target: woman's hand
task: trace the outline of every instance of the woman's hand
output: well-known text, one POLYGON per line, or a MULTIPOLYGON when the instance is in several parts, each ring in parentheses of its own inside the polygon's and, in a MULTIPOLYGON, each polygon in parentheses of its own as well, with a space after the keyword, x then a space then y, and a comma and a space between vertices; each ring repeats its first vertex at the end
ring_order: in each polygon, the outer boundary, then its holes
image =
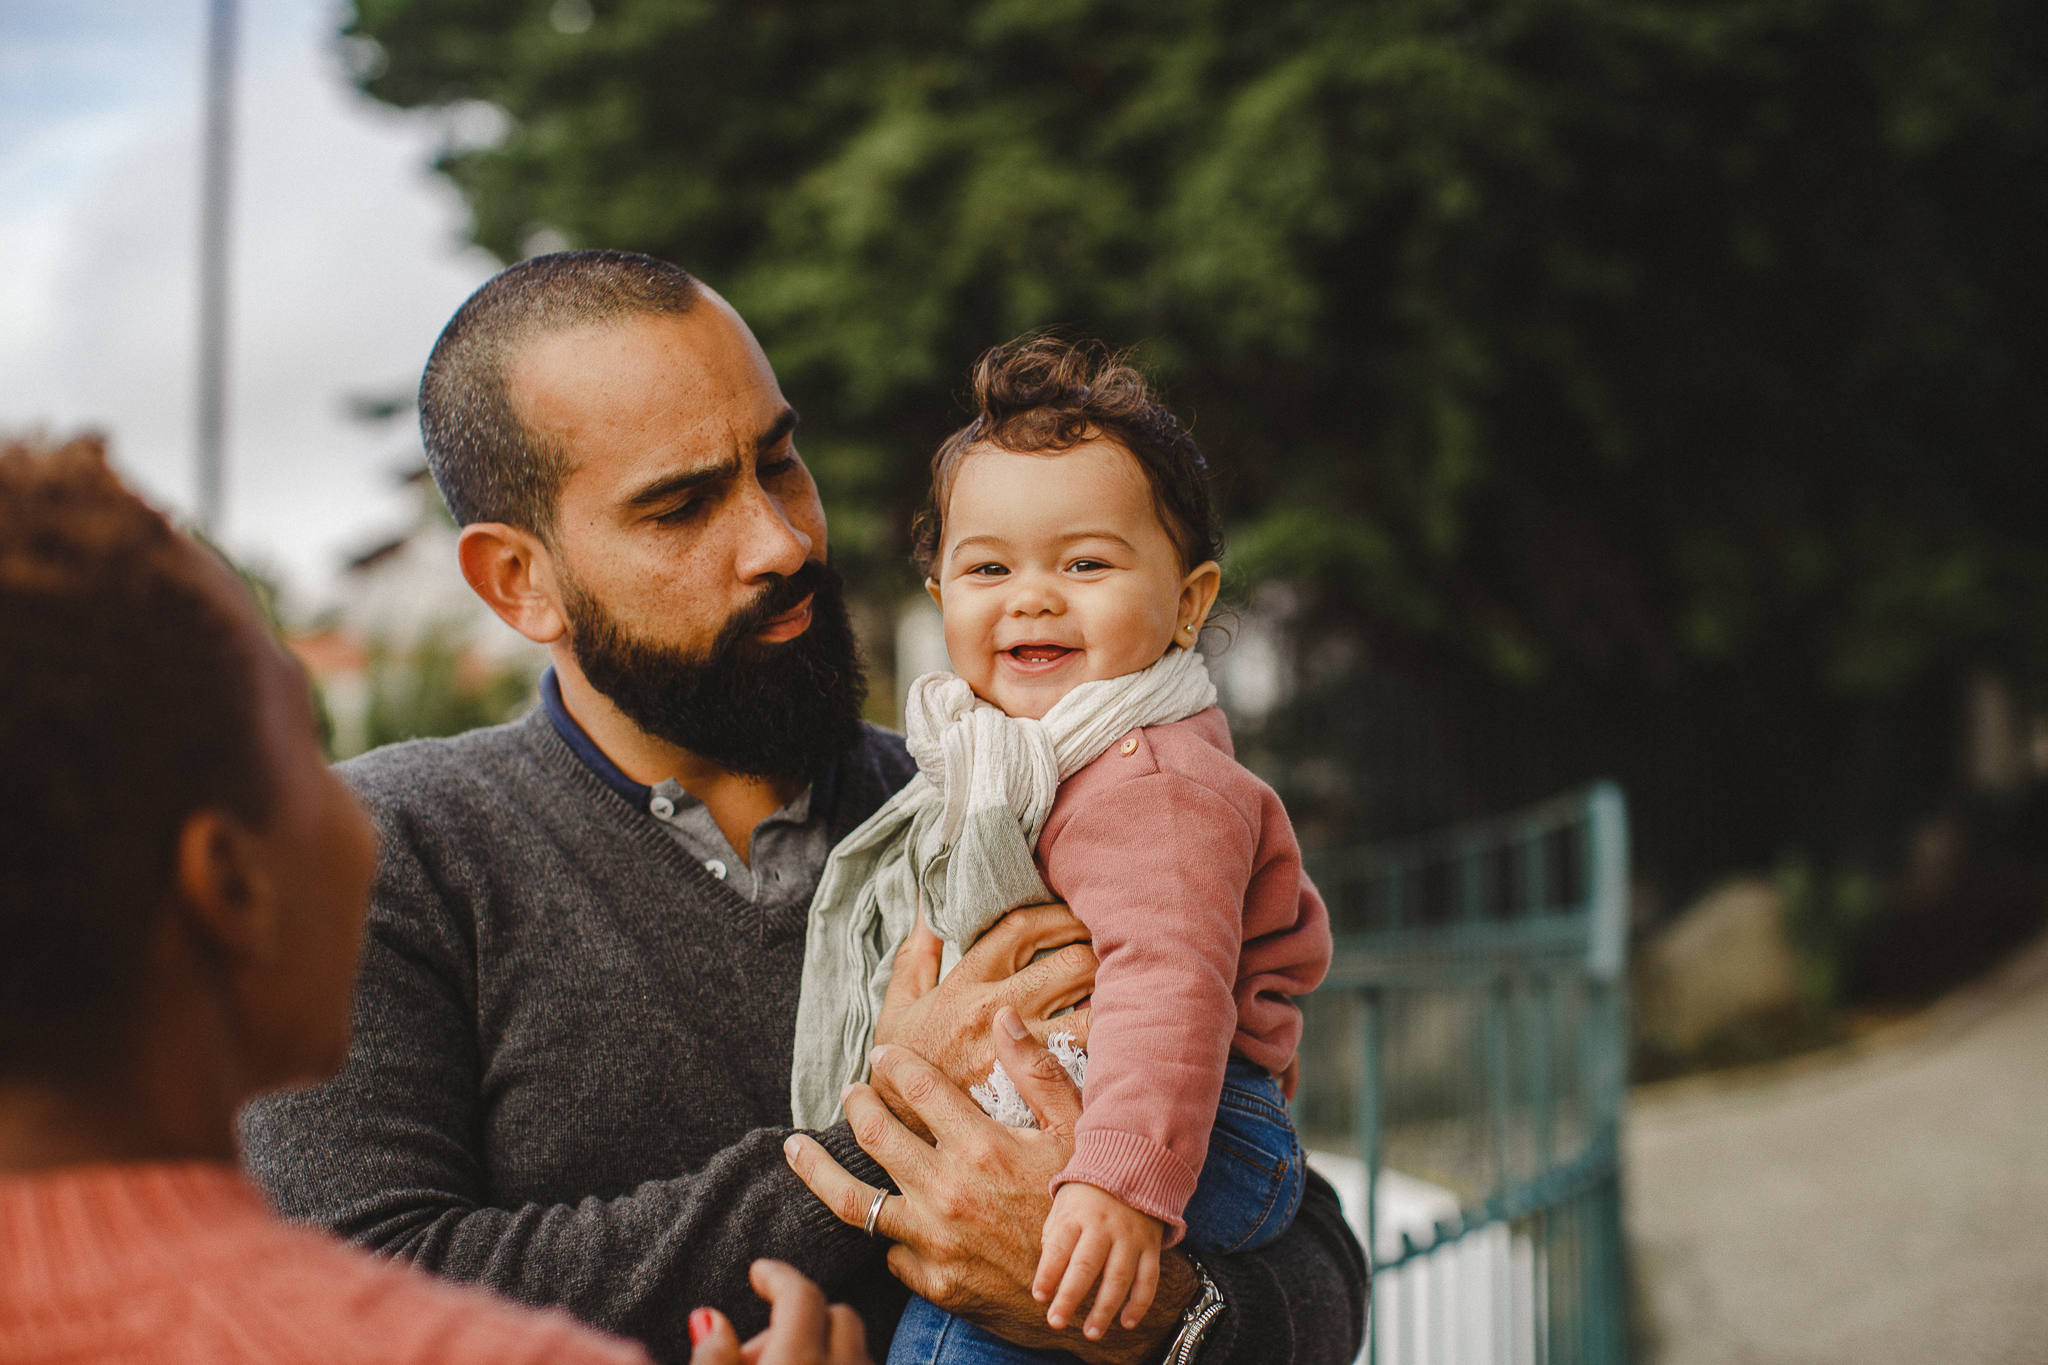
POLYGON ((699 1308, 691 1315, 692 1365, 872 1365, 865 1349, 863 1324, 847 1305, 827 1305, 822 1291, 793 1267, 777 1260, 760 1259, 751 1264, 749 1278, 755 1292, 772 1305, 769 1328, 742 1345, 729 1320, 715 1309, 699 1308))

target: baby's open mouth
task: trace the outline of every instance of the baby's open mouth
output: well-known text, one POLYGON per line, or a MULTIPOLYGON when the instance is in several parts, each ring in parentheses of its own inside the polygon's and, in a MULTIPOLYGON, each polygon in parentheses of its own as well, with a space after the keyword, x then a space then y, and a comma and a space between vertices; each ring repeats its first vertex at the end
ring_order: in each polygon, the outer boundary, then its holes
POLYGON ((1018 662, 1028 664, 1042 664, 1055 662, 1076 651, 1067 647, 1048 644, 1027 644, 1013 647, 1005 652, 1018 662))

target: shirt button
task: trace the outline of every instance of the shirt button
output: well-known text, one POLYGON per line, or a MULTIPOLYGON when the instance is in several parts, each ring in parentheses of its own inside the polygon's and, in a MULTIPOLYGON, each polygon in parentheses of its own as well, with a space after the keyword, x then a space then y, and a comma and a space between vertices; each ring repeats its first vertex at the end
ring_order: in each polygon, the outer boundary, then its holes
POLYGON ((672 801, 664 796, 656 796, 650 801, 649 809, 657 818, 666 819, 673 815, 675 807, 672 801))
POLYGON ((1136 735, 1132 735, 1124 741, 1120 748, 1120 752, 1125 756, 1129 756, 1135 753, 1139 745, 1139 741, 1136 735))
POLYGON ((726 880, 728 873, 728 867, 722 860, 708 860, 704 865, 709 872, 721 881, 726 880))

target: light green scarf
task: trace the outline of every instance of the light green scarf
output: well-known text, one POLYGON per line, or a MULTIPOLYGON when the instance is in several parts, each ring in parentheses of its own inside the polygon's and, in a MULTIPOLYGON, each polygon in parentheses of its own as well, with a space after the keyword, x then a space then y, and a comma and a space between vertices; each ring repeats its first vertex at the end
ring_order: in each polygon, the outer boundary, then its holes
POLYGON ((895 953, 914 928, 920 903, 928 924, 948 945, 945 968, 1008 910, 1055 899, 1037 873, 1032 852, 1061 784, 1133 729, 1177 721, 1215 704, 1215 691, 1199 653, 1174 647, 1157 663, 1134 674, 1077 685, 1040 720, 1012 717, 976 697, 966 682, 949 673, 927 674, 913 682, 906 703, 906 736, 919 774, 833 850, 811 905, 791 1083, 795 1125, 814 1130, 838 1121, 843 1086, 867 1075, 866 1057, 891 975, 895 953))

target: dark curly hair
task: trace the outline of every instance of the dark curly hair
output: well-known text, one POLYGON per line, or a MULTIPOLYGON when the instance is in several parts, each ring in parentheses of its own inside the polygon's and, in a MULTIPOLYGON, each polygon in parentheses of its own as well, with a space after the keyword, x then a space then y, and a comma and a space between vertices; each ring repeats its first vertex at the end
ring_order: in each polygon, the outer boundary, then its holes
POLYGON ((1154 395, 1126 353, 1112 353, 1100 343, 1037 334, 991 349, 980 357, 972 373, 976 418, 947 438, 933 457, 930 496, 913 529, 914 563, 928 578, 934 574, 943 539, 946 506, 963 460, 975 446, 985 444, 1020 453, 1059 453, 1094 438, 1109 438, 1134 456, 1152 488, 1155 508, 1178 552, 1183 572, 1222 555, 1221 536, 1210 505, 1206 464, 1192 436, 1154 395))
POLYGON ((176 839, 191 813, 219 808, 261 828, 274 799, 272 773, 255 727, 257 685, 247 626, 198 548, 122 485, 106 464, 101 441, 86 436, 52 450, 14 441, 0 446, 0 830, 0 1073, 72 1079, 125 1044, 148 933, 173 884, 176 839))

